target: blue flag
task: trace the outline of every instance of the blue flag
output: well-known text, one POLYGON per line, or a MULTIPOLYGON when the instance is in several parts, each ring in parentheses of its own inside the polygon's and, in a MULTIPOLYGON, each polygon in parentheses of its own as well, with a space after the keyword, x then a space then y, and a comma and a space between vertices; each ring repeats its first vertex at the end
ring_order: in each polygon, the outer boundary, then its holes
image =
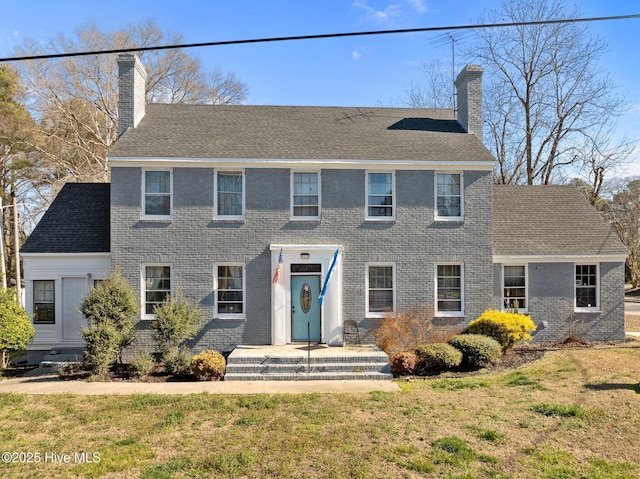
POLYGON ((321 292, 318 299, 321 306, 322 306, 324 298, 328 285, 331 275, 336 265, 339 252, 339 247, 335 252, 331 263, 326 275, 322 288, 321 292))

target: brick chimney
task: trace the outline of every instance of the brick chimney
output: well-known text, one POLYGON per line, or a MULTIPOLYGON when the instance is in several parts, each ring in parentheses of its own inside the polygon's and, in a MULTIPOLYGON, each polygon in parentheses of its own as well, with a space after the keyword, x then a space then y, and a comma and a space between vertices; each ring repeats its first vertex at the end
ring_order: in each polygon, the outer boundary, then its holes
POLYGON ((483 121, 482 98, 482 80, 483 68, 478 65, 467 65, 459 74, 455 80, 455 84, 457 91, 457 122, 464 128, 466 132, 474 134, 483 142, 483 121))
POLYGON ((117 134, 119 138, 128 128, 136 128, 145 114, 145 83, 147 74, 142 64, 136 55, 130 54, 120 54, 117 59, 119 70, 118 82, 119 92, 118 121, 118 129, 117 134))

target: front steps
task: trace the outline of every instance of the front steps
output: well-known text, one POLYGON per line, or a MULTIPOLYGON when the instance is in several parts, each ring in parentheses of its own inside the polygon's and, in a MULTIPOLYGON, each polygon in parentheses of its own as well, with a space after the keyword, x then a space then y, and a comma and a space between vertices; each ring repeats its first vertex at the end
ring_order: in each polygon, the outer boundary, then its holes
POLYGON ((318 344, 310 347, 304 345, 270 346, 238 346, 227 358, 225 381, 300 380, 392 380, 388 356, 378 348, 372 345, 333 347, 318 344))

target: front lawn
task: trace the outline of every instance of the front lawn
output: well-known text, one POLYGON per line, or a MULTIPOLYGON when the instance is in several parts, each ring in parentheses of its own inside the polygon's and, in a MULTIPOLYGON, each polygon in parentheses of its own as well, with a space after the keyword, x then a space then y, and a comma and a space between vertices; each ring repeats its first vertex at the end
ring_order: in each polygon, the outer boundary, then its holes
MULTIPOLYGON (((205 395, 175 396, 149 395, 125 396, 35 396, 0 394, 0 443, 4 452, 38 453, 39 462, 0 464, 0 477, 108 477, 177 478, 181 477, 382 478, 442 477, 459 478, 634 478, 640 476, 640 341, 616 346, 548 351, 543 358, 520 369, 458 378, 417 379, 410 382, 398 380, 403 392, 395 393, 227 396, 205 395), (54 462, 68 454, 70 463, 54 462)), ((29 459, 15 455, 9 460, 29 459)))

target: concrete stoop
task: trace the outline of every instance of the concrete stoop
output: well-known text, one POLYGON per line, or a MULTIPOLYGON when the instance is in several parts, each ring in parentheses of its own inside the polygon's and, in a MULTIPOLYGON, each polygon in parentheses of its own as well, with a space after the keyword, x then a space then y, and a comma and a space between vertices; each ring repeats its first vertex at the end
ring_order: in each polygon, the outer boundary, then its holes
POLYGON ((83 348, 71 348, 69 349, 51 350, 49 353, 44 355, 43 360, 38 364, 42 367, 60 367, 70 363, 82 362, 83 358, 83 348))
POLYGON ((391 380, 392 376, 387 355, 374 345, 339 347, 331 347, 324 345, 313 345, 310 349, 306 346, 295 345, 258 347, 254 346, 238 346, 227 358, 225 381, 249 381, 272 380, 290 381, 295 380, 391 380))

